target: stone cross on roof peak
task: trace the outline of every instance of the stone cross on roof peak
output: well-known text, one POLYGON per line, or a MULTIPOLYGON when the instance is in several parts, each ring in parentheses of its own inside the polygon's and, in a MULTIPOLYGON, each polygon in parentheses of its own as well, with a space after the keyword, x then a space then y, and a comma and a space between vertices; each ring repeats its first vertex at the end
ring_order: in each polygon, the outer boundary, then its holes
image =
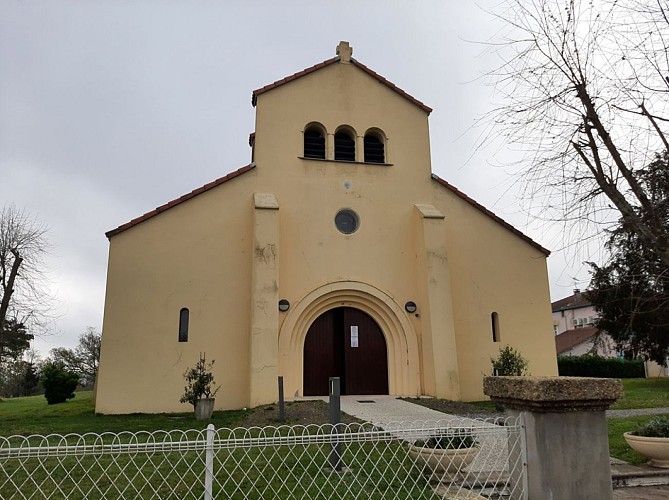
POLYGON ((350 62, 353 51, 352 47, 351 47, 347 41, 340 41, 336 49, 336 54, 340 57, 340 61, 346 63, 350 62))

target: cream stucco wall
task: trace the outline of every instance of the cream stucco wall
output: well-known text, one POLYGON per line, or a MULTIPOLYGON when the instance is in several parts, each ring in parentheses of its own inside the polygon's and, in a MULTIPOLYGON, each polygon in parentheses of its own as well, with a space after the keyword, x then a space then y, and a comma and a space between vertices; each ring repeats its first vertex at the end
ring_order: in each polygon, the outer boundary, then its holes
POLYGON ((275 374, 284 375, 287 396, 302 395, 302 347, 309 322, 329 307, 348 305, 364 310, 380 324, 388 345, 390 393, 401 395, 429 394, 467 400, 483 399, 481 381, 500 345, 511 344, 529 358, 532 375, 557 374, 545 254, 431 179, 428 113, 351 64, 338 62, 258 96, 254 156, 257 168, 111 237, 102 351, 96 410, 105 413, 188 410, 178 400, 183 388, 182 374, 203 350, 216 362, 214 375, 223 387, 217 397, 217 408, 237 408, 273 399, 275 374), (304 126, 313 122, 321 123, 330 135, 343 124, 357 131, 360 161, 363 135, 370 127, 382 130, 387 140, 387 165, 302 159, 304 126), (340 208, 353 208, 360 217, 360 228, 352 235, 339 234, 332 220, 340 208), (257 267, 255 244, 275 245, 276 268, 257 267), (183 306, 191 310, 189 342, 177 343, 178 312, 183 306), (275 197, 278 208, 260 215, 253 198, 258 193, 275 197), (492 342, 490 313, 498 312, 502 342, 492 342), (275 346, 253 351, 252 333, 267 342, 273 335, 275 346), (275 298, 289 299, 292 308, 286 313, 276 313, 275 298), (410 299, 419 304, 417 314, 408 314, 402 306, 410 299), (425 218, 418 206, 431 206, 439 216, 425 218))

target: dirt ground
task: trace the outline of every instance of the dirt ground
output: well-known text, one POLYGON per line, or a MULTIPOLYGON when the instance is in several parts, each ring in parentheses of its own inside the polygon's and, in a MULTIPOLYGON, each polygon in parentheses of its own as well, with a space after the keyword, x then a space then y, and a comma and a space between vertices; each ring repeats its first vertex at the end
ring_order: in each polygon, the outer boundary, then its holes
MULTIPOLYGON (((329 407, 324 401, 317 400, 313 401, 298 401, 285 403, 285 419, 283 422, 279 420, 279 408, 278 404, 265 405, 250 410, 248 415, 244 418, 242 426, 246 427, 257 426, 298 425, 323 424, 329 422, 329 407)), ((342 423, 352 423, 358 421, 346 414, 342 414, 342 423)))
MULTIPOLYGON (((305 401, 285 402, 285 418, 283 422, 279 421, 279 409, 278 404, 265 405, 248 410, 248 414, 244 418, 242 424, 245 427, 259 426, 296 425, 323 424, 329 422, 328 404, 323 401, 316 400, 312 401, 305 401)), ((466 403, 430 398, 403 398, 407 401, 449 414, 470 417, 494 417, 496 414, 484 408, 466 403)), ((342 423, 352 423, 359 420, 346 414, 342 414, 342 423)))

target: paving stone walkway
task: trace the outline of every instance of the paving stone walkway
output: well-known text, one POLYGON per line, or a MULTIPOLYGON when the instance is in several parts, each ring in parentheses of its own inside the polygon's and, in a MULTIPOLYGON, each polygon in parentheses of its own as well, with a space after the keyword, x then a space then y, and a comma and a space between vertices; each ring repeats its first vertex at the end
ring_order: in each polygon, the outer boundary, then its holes
MULTIPOLYGON (((341 396, 341 411, 360 419, 380 425, 391 422, 434 421, 449 419, 462 419, 466 417, 444 413, 389 396, 341 396)), ((613 496, 614 500, 652 500, 669 499, 669 485, 655 485, 615 488, 613 496)), ((669 408, 652 408, 648 409, 616 410, 608 410, 606 414, 608 418, 626 418, 631 416, 660 414, 669 413, 669 408)), ((506 452, 500 448, 499 453, 506 459, 506 452)), ((626 464, 622 467, 628 467, 637 468, 626 464)), ((318 398, 327 402, 328 398, 318 398)), ((500 416, 494 414, 490 417, 500 416)))

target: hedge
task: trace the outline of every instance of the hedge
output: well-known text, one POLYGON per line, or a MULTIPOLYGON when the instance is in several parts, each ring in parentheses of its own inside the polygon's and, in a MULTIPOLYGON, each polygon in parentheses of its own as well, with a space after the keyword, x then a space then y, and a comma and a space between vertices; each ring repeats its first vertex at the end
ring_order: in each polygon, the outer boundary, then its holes
POLYGON ((575 376, 605 378, 645 378, 644 362, 641 360, 630 360, 614 358, 607 358, 595 355, 584 355, 580 356, 558 356, 558 368, 560 376, 575 376))

